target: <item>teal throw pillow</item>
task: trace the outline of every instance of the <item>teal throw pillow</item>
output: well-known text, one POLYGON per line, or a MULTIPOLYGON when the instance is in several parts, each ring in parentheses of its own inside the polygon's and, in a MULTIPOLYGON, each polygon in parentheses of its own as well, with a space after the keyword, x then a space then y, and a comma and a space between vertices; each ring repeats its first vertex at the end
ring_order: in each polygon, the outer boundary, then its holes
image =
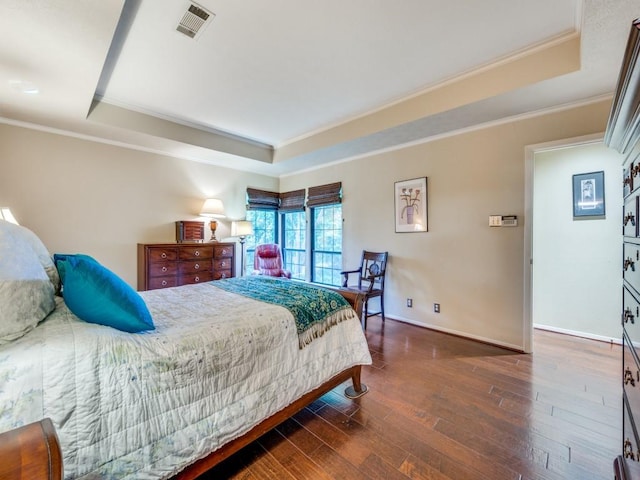
POLYGON ((56 262, 63 283, 63 298, 69 309, 77 316, 84 321, 112 327, 122 331, 133 333, 147 330, 151 330, 155 328, 149 311, 141 296, 119 277, 92 258, 85 255, 60 255, 56 262))
POLYGON ((88 261, 98 263, 94 258, 88 255, 80 254, 61 254, 57 253, 53 255, 53 260, 56 267, 57 268, 61 283, 64 283, 65 275, 65 265, 67 265, 63 261, 73 257, 77 257, 82 258, 88 261))

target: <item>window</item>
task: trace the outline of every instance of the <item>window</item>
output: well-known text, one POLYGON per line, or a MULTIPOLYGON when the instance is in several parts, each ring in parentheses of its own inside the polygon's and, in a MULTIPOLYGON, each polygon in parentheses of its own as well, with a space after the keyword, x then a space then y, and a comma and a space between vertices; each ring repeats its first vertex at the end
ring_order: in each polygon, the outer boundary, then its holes
POLYGON ((306 215, 304 211, 282 213, 282 248, 284 264, 284 268, 290 271, 293 279, 306 280, 306 215))
POLYGON ((283 257, 283 264, 284 268, 290 271, 293 279, 303 280, 307 279, 306 225, 305 202, 305 189, 300 189, 279 194, 280 201, 279 210, 281 214, 282 237, 281 246, 283 257))
POLYGON ((312 207, 312 272, 311 281, 313 282, 337 286, 341 285, 342 257, 342 207, 340 203, 331 205, 312 207))
POLYGON ((254 231, 253 235, 247 237, 245 245, 246 250, 245 261, 245 272, 250 272, 253 270, 255 246, 264 243, 276 243, 277 233, 277 214, 276 210, 248 210, 246 214, 246 220, 252 222, 254 231))
POLYGON ((246 220, 253 223, 254 235, 247 238, 246 244, 245 271, 252 271, 256 245, 264 243, 276 243, 279 238, 283 257, 283 266, 292 273, 292 278, 337 286, 341 285, 342 257, 342 229, 341 182, 309 188, 306 203, 311 210, 311 234, 310 251, 308 250, 306 213, 305 212, 305 188, 283 193, 276 193, 247 187, 247 211, 246 220), (278 236, 278 212, 280 216, 282 235, 278 236))

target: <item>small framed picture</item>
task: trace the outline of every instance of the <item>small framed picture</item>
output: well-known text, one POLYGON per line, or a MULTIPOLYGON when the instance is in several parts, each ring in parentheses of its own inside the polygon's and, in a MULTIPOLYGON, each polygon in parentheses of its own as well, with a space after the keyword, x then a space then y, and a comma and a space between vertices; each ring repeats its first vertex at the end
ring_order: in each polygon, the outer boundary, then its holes
POLYGON ((604 170, 590 173, 578 174, 573 175, 573 217, 604 217, 605 211, 604 170))
POLYGON ((427 205, 427 177, 395 182, 395 230, 397 233, 402 232, 424 232, 428 231, 427 205))

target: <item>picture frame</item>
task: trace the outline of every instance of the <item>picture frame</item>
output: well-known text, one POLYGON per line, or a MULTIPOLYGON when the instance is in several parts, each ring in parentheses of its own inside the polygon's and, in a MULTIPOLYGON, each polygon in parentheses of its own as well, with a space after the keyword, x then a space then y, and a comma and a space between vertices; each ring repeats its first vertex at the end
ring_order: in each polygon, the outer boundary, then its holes
POLYGON ((605 213, 605 199, 604 176, 604 171, 598 171, 589 173, 573 174, 573 218, 604 217, 605 213))
POLYGON ((412 179, 395 182, 394 187, 395 223, 395 233, 403 233, 428 232, 428 190, 427 177, 420 177, 412 179))
POLYGON ((192 221, 184 220, 175 222, 176 228, 176 239, 177 243, 197 242, 201 243, 204 242, 204 222, 200 221, 192 221))

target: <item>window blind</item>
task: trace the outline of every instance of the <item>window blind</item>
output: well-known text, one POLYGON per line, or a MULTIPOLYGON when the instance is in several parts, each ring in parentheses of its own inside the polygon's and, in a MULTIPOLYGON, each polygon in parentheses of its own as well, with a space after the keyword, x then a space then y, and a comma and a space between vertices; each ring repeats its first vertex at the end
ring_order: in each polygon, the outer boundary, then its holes
POLYGON ((304 211, 305 207, 305 189, 298 190, 280 193, 280 204, 279 211, 283 213, 286 212, 293 212, 304 211))
POLYGON ((337 182, 335 183, 312 187, 309 188, 307 202, 307 206, 311 207, 341 203, 341 182, 337 182))
POLYGON ((279 208, 280 198, 278 193, 251 188, 247 188, 247 209, 251 210, 254 209, 276 210, 279 208))

